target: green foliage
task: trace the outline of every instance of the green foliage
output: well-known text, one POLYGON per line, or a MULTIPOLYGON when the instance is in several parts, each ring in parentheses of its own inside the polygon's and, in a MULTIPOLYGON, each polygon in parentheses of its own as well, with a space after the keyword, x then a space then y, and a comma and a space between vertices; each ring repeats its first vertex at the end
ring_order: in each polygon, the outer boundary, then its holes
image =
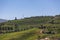
POLYGON ((59 19, 60 17, 53 17, 53 16, 36 16, 36 17, 24 18, 24 19, 19 19, 19 20, 17 19, 17 20, 10 20, 8 22, 0 23, 0 32, 3 31, 3 33, 5 33, 5 34, 1 34, 0 37, 1 40, 36 40, 38 38, 40 39, 40 38, 44 38, 48 36, 50 37, 50 35, 51 35, 51 37, 56 37, 57 36, 57 37, 60 37, 60 19, 59 19), (38 35, 36 33, 37 33, 36 30, 39 30, 40 31, 40 30, 43 30, 43 33, 41 34, 40 33, 38 35), (51 32, 51 33, 47 34, 48 32, 51 32), (35 28, 39 28, 39 29, 35 29, 35 28), (51 33, 55 33, 55 34, 51 34, 51 33), (9 33, 10 31, 11 33, 9 33), (3 28, 1 29, 1 28, 3 28), (41 29, 39 30, 39 29, 41 29), (46 33, 46 34, 45 34, 46 33), (55 36, 54 36, 55 35, 55 36), (59 35, 59 36, 58 36, 59 35))

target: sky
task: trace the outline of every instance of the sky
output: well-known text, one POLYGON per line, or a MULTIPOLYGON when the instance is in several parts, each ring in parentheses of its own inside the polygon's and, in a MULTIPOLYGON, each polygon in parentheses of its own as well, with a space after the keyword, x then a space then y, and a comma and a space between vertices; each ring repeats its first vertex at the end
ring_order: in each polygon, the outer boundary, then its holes
POLYGON ((19 19, 26 17, 37 16, 50 16, 59 15, 60 13, 60 0, 0 0, 0 19, 4 19, 11 20, 15 18, 16 17, 19 19))

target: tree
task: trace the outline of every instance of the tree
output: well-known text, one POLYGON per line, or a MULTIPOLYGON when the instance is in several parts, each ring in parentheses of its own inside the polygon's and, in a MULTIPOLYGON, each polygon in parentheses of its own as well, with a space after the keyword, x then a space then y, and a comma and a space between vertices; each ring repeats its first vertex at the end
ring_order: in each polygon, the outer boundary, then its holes
POLYGON ((51 23, 54 24, 54 20, 52 20, 51 23))
POLYGON ((50 20, 52 21, 48 23, 54 24, 54 20, 50 20))
POLYGON ((17 17, 15 17, 15 20, 17 20, 17 17))
POLYGON ((41 29, 39 28, 44 29, 47 27, 42 25, 38 28, 41 29))
POLYGON ((15 32, 19 31, 18 23, 17 25, 15 22, 15 32))

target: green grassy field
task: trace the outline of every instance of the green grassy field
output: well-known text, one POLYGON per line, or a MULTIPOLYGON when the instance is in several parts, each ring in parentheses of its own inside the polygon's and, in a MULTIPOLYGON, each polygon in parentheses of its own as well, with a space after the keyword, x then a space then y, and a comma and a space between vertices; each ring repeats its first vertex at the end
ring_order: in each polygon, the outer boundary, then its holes
POLYGON ((37 33, 36 32, 40 29, 33 28, 35 29, 26 30, 24 31, 11 33, 3 34, 0 35, 0 40, 35 40, 37 37, 37 33))

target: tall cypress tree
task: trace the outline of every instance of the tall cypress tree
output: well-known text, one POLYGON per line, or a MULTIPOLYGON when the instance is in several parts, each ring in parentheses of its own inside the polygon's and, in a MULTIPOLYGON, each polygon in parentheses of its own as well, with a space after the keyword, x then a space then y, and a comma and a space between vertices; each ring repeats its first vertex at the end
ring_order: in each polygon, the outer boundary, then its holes
POLYGON ((15 20, 17 20, 17 17, 15 17, 15 20))

